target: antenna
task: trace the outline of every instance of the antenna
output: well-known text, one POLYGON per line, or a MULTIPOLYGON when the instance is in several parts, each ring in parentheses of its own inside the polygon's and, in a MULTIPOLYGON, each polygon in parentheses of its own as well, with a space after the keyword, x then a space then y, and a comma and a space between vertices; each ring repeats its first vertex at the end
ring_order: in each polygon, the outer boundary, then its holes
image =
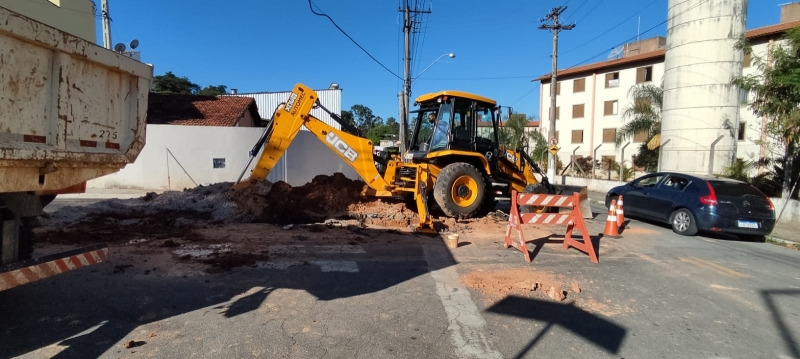
POLYGON ((126 46, 122 43, 117 43, 114 47, 114 51, 119 52, 117 53, 122 53, 126 50, 126 46))
POLYGON ((131 49, 132 50, 136 49, 139 45, 139 41, 137 39, 133 39, 130 43, 129 45, 131 49))

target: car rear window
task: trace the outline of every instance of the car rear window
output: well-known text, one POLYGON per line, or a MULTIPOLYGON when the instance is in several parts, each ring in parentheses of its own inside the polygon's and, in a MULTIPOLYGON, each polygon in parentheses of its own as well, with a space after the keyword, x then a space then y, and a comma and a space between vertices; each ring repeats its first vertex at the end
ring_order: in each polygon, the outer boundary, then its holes
POLYGON ((710 181, 711 184, 715 191, 717 195, 730 196, 735 196, 754 195, 763 197, 764 195, 757 189, 751 185, 746 183, 728 182, 714 181, 710 181))

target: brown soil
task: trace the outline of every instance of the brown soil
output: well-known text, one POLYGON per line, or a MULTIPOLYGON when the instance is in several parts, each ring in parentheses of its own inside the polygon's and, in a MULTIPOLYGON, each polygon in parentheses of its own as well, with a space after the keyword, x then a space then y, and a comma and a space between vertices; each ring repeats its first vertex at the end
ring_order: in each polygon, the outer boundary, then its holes
POLYGON ((339 172, 331 176, 319 175, 309 183, 295 188, 281 181, 275 183, 263 182, 255 184, 249 188, 233 193, 232 198, 240 208, 249 212, 254 216, 254 221, 279 224, 292 224, 321 222, 327 219, 340 219, 355 218, 369 224, 392 227, 407 227, 416 217, 416 213, 407 209, 402 203, 394 203, 372 198, 367 198, 361 195, 365 185, 363 182, 349 179, 339 172))
MULTIPOLYGON (((560 276, 550 273, 527 268, 502 269, 498 270, 491 267, 478 267, 473 271, 462 276, 462 280, 467 287, 482 293, 488 305, 510 295, 546 297, 549 290, 554 287, 569 288, 565 279, 560 276)), ((568 292, 567 298, 573 297, 578 293, 568 292)))
MULTIPOLYGON (((37 228, 34 233, 36 243, 54 245, 72 245, 104 242, 122 253, 135 255, 144 250, 156 257, 173 258, 209 265, 217 270, 252 265, 257 261, 267 259, 268 253, 262 252, 265 244, 264 232, 269 232, 269 243, 284 241, 307 241, 333 244, 338 239, 354 244, 370 241, 375 232, 388 229, 409 232, 409 227, 418 223, 417 213, 400 200, 368 198, 361 195, 365 183, 349 179, 339 172, 331 176, 318 176, 306 185, 293 187, 284 182, 261 182, 239 191, 229 191, 230 185, 212 185, 177 194, 176 202, 195 201, 199 191, 201 198, 222 193, 236 203, 239 212, 230 214, 238 218, 252 218, 253 224, 232 223, 211 218, 210 214, 201 210, 174 210, 159 206, 137 207, 131 210, 90 213, 76 222, 37 228), (185 255, 186 251, 211 254, 199 256, 185 255), (371 234, 362 234, 361 229, 368 227, 371 234), (329 235, 331 231, 342 231, 338 236, 329 235)), ((442 231, 465 233, 487 231, 491 233, 501 232, 506 220, 502 215, 491 215, 483 218, 463 220, 436 218, 442 231)), ((154 204, 158 195, 149 195, 142 199, 154 204)))

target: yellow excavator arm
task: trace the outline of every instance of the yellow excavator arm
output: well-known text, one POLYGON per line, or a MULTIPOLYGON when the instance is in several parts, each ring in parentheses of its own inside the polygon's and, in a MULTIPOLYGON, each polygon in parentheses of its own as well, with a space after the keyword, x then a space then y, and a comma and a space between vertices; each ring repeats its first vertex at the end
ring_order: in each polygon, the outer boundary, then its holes
MULTIPOLYGON (((310 114, 311 110, 317 104, 317 95, 313 90, 301 84, 297 84, 286 103, 279 106, 276 110, 262 140, 264 149, 250 176, 246 181, 236 184, 235 189, 246 187, 253 182, 265 180, 271 170, 278 162, 303 126, 304 126, 324 144, 351 166, 374 191, 385 196, 390 195, 391 187, 379 173, 374 163, 373 150, 373 143, 368 139, 359 137, 335 128, 310 114)), ((251 152, 251 156, 255 156, 256 148, 251 152)))
MULTIPOLYGON (((410 180, 414 185, 410 188, 397 188, 381 175, 375 165, 372 141, 340 130, 311 115, 311 110, 317 106, 317 97, 316 92, 301 84, 297 84, 286 102, 277 107, 264 134, 250 153, 251 158, 233 189, 240 190, 248 187, 260 181, 264 181, 298 134, 303 125, 322 142, 355 170, 368 186, 362 194, 371 196, 384 197, 412 194, 418 205, 418 213, 421 220, 417 230, 429 232, 433 231, 433 223, 427 207, 427 192, 432 180, 427 166, 410 165, 417 168, 416 177, 410 180), (244 181, 240 181, 250 164, 263 145, 263 150, 248 179, 244 181)), ((387 178, 394 178, 394 169, 400 166, 409 166, 392 160, 387 167, 393 170, 386 174, 387 178)), ((329 112, 335 119, 339 116, 329 112)))

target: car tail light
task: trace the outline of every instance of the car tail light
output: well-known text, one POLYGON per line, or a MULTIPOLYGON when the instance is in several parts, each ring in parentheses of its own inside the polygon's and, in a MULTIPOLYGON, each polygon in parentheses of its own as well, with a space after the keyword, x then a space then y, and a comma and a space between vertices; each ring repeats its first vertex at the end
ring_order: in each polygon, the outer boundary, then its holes
POLYGON ((705 196, 700 197, 700 202, 703 204, 714 206, 718 204, 716 194, 713 188, 709 182, 707 182, 707 184, 710 194, 705 196))
POLYGON ((769 209, 772 211, 776 210, 775 209, 775 207, 772 201, 767 197, 765 197, 767 200, 769 204, 769 209))

